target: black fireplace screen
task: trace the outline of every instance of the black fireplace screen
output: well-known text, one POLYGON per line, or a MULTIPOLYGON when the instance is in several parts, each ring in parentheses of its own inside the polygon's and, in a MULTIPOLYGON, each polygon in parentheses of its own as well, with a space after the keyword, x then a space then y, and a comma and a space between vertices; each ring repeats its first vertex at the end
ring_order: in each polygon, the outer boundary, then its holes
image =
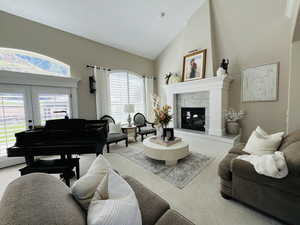
POLYGON ((181 108, 181 127, 184 129, 190 129, 194 130, 201 131, 205 132, 205 108, 190 108, 185 107, 181 108))

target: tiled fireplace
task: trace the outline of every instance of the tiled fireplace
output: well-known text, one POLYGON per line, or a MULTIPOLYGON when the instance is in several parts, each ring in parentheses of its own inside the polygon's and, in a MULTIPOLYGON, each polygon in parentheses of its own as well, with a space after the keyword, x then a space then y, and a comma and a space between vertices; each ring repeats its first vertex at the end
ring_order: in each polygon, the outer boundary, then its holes
POLYGON ((225 132, 224 112, 228 107, 228 93, 230 84, 233 79, 229 76, 222 76, 220 77, 213 77, 194 81, 178 83, 166 86, 167 104, 172 106, 174 118, 173 121, 174 128, 178 128, 194 130, 204 132, 209 135, 219 136, 223 136, 225 132))
POLYGON ((175 95, 175 106, 174 111, 176 115, 174 119, 174 125, 176 128, 189 129, 195 130, 207 133, 209 126, 209 91, 200 91, 202 92, 183 93, 179 93, 175 95))

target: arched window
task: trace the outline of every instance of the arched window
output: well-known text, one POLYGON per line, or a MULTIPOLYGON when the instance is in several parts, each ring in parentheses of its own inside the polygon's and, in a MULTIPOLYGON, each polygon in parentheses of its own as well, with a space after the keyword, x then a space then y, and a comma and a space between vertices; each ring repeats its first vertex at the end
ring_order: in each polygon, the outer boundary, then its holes
POLYGON ((145 90, 144 81, 143 77, 126 71, 112 71, 109 75, 110 86, 110 90, 111 114, 116 121, 120 122, 124 122, 127 120, 128 114, 124 112, 124 105, 129 104, 133 104, 136 112, 145 113, 145 90))
POLYGON ((0 70, 18 72, 29 73, 49 75, 65 77, 70 77, 70 66, 66 64, 54 59, 47 56, 32 52, 18 49, 4 48, 0 48, 0 70))

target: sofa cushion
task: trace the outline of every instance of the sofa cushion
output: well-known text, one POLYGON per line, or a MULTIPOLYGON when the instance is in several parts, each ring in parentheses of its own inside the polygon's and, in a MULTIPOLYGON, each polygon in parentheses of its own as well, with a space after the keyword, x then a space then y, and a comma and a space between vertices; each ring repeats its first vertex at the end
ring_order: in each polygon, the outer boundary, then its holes
POLYGON ((84 212, 73 198, 73 197, 69 189, 65 184, 55 177, 51 175, 38 173, 31 174, 20 177, 8 185, 0 203, 0 211, 1 225, 23 225, 27 224, 34 225, 52 225, 56 224, 73 225, 86 225, 86 216, 84 212))
POLYGON ((113 133, 117 134, 122 133, 121 124, 122 123, 116 123, 116 124, 112 122, 113 123, 109 123, 109 134, 115 134, 113 133))
POLYGON ((170 209, 158 220, 158 222, 154 225, 195 225, 192 223, 184 217, 174 210, 170 209))
POLYGON ((142 134, 146 134, 153 133, 157 130, 156 129, 152 127, 147 126, 145 127, 141 127, 140 129, 140 133, 142 134))
POLYGON ((257 129, 253 131, 244 149, 244 151, 250 153, 250 154, 259 155, 272 154, 276 151, 277 151, 279 146, 280 146, 284 132, 281 132, 269 135, 259 127, 257 127, 257 129))
POLYGON ((80 204, 85 210, 87 210, 96 190, 97 187, 106 176, 107 176, 108 170, 111 166, 107 159, 104 158, 103 155, 99 155, 93 162, 89 169, 88 169, 87 173, 74 183, 71 188, 71 191, 74 197, 80 204))
MULTIPOLYGON (((88 225, 128 225, 142 225, 141 215, 138 203, 134 192, 131 187, 120 175, 116 173, 110 168, 106 182, 107 186, 108 184, 108 196, 102 196, 103 190, 103 180, 99 185, 91 202, 88 211, 88 216, 87 221, 88 225)), ((107 187, 104 187, 106 191, 107 187)))
POLYGON ((131 177, 125 176, 124 178, 135 192, 139 205, 141 211, 142 219, 142 224, 145 225, 154 225, 163 214, 170 208, 168 203, 156 194, 151 191, 145 187, 140 183, 138 181, 131 177))
MULTIPOLYGON (((294 194, 298 196, 300 196, 299 189, 300 191, 300 180, 299 178, 289 174, 289 175, 284 178, 281 179, 277 179, 258 174, 250 163, 246 161, 238 159, 235 159, 232 163, 232 173, 234 177, 236 176, 258 184, 265 185, 271 188, 274 188, 285 192, 294 194)), ((235 187, 233 188, 237 188, 239 187, 235 187)))
POLYGON ((127 138, 127 134, 121 133, 115 133, 111 134, 108 134, 107 141, 110 142, 119 141, 127 138))
POLYGON ((295 142, 296 142, 300 141, 300 130, 295 130, 297 131, 292 132, 283 138, 283 139, 279 148, 279 151, 284 151, 285 148, 291 144, 295 142))

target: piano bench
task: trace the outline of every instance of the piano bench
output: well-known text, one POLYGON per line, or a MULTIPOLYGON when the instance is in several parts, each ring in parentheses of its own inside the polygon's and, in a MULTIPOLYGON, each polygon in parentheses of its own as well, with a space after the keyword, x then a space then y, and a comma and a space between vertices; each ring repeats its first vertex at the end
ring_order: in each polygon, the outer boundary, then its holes
POLYGON ((73 158, 71 159, 63 159, 43 160, 37 160, 31 165, 29 165, 19 170, 21 174, 21 176, 32 173, 39 173, 58 174, 62 174, 64 179, 67 186, 70 186, 70 179, 72 176, 72 171, 75 166, 76 170, 76 175, 78 180, 80 176, 79 162, 79 158, 73 158))

